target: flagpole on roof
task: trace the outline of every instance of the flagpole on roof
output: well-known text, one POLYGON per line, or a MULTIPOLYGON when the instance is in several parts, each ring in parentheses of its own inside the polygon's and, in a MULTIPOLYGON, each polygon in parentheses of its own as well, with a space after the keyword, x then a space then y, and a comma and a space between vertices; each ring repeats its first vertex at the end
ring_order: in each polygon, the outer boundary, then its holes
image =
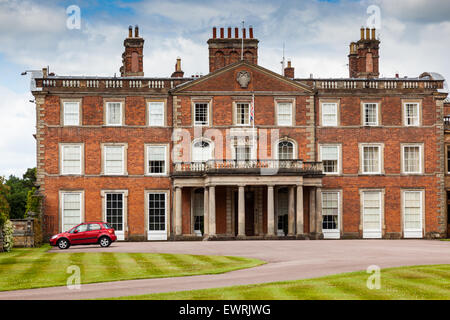
POLYGON ((244 26, 245 24, 243 19, 242 24, 242 33, 241 38, 242 36, 241 47, 241 60, 245 59, 243 58, 244 42, 244 28, 245 28, 244 26))

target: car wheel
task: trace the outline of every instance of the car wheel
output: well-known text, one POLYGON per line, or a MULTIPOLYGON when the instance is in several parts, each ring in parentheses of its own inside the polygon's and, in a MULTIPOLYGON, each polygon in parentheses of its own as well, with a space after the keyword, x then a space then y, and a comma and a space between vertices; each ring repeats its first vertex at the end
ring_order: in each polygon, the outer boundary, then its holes
POLYGON ((111 240, 107 237, 102 237, 99 242, 101 247, 107 247, 111 244, 111 240))
POLYGON ((66 239, 61 239, 58 241, 58 245, 59 249, 68 249, 70 246, 70 244, 68 240, 66 239))

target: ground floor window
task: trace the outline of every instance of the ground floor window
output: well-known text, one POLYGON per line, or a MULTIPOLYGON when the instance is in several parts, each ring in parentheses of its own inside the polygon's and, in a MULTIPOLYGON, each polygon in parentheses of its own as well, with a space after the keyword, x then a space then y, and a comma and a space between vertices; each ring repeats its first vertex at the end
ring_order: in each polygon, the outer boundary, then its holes
POLYGON ((404 218, 403 216, 404 226, 404 238, 422 238, 422 221, 423 209, 422 201, 423 191, 403 191, 403 210, 404 218))
POLYGON ((339 192, 335 191, 328 191, 326 192, 322 192, 322 227, 324 238, 340 238, 340 226, 339 219, 340 215, 339 202, 339 192))
POLYGON ((363 191, 363 213, 362 218, 363 234, 363 238, 382 238, 382 233, 381 231, 382 227, 382 200, 381 202, 382 195, 381 191, 363 191))
POLYGON ((119 233, 122 233, 124 228, 123 214, 124 206, 124 198, 122 193, 106 193, 106 222, 119 233))
POLYGON ((71 192, 69 193, 62 193, 62 231, 67 231, 82 222, 82 193, 77 193, 71 192))

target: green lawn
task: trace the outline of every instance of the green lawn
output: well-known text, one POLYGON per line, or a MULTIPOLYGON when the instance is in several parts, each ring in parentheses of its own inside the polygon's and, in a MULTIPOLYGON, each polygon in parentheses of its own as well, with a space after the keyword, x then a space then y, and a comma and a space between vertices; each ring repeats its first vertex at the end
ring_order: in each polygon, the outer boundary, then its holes
POLYGON ((381 270, 381 289, 367 289, 366 282, 369 276, 366 272, 358 272, 341 274, 319 278, 304 280, 253 285, 238 286, 201 290, 123 297, 118 299, 135 299, 180 300, 187 299, 202 300, 206 299, 215 300, 228 300, 232 299, 241 300, 249 299, 253 300, 298 299, 308 300, 339 299, 349 299, 353 300, 360 299, 366 300, 397 299, 450 299, 450 265, 433 265, 429 266, 420 266, 385 269, 381 270))
POLYGON ((48 253, 49 245, 38 248, 18 248, 9 253, 0 253, 0 291, 65 285, 68 278, 71 274, 67 273, 67 266, 76 265, 80 267, 81 275, 81 283, 89 283, 136 279, 168 277, 222 273, 239 269, 253 267, 265 263, 259 260, 239 257, 172 254, 117 253, 108 252, 102 253, 78 253, 68 252, 48 253))

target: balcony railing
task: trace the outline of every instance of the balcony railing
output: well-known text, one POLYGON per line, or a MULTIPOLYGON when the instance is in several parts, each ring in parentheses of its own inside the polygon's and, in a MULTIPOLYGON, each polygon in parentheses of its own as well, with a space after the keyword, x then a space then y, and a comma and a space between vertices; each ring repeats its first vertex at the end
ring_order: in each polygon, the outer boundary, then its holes
POLYGON ((223 174, 246 173, 250 174, 254 173, 269 174, 286 173, 307 175, 314 174, 322 174, 323 170, 322 162, 305 162, 302 160, 297 159, 291 160, 278 160, 271 159, 267 160, 211 160, 204 162, 178 162, 174 163, 174 175, 191 175, 214 174, 223 174))

